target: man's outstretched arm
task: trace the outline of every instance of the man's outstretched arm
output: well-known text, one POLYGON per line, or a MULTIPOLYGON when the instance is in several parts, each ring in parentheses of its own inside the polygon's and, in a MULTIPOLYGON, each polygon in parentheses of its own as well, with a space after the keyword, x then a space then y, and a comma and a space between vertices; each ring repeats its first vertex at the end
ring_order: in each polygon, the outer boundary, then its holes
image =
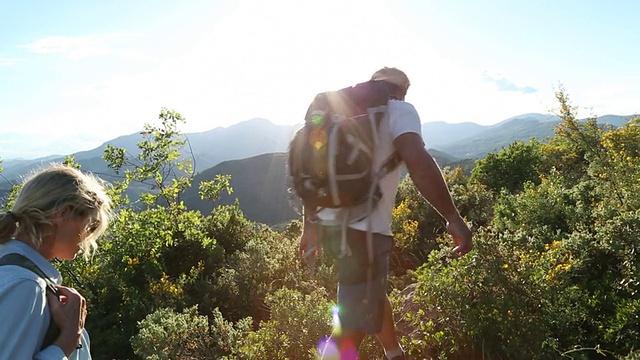
POLYGON ((461 255, 469 252, 472 248, 472 235, 470 230, 460 215, 458 210, 455 205, 441 171, 436 162, 425 148, 421 137, 416 133, 405 133, 394 139, 394 147, 407 167, 412 180, 415 185, 421 194, 447 222, 447 230, 452 235, 457 246, 455 251, 461 255))

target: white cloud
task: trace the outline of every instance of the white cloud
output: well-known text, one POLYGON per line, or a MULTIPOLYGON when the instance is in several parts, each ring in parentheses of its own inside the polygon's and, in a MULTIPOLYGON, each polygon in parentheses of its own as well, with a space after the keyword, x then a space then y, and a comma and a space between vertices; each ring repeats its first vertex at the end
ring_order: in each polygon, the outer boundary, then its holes
POLYGON ((13 66, 17 64, 25 61, 25 59, 21 58, 4 58, 0 57, 0 67, 9 67, 13 66))
POLYGON ((71 60, 81 60, 89 57, 104 56, 121 56, 125 57, 134 56, 134 53, 115 48, 109 43, 132 36, 132 34, 124 33, 111 33, 104 35, 82 36, 50 36, 41 38, 29 44, 18 46, 34 54, 43 55, 59 54, 64 55, 71 60))
POLYGON ((526 94, 533 93, 538 90, 531 86, 519 86, 515 84, 502 75, 500 74, 491 74, 487 71, 483 72, 483 77, 485 81, 492 83, 496 85, 499 91, 512 92, 518 92, 526 94))

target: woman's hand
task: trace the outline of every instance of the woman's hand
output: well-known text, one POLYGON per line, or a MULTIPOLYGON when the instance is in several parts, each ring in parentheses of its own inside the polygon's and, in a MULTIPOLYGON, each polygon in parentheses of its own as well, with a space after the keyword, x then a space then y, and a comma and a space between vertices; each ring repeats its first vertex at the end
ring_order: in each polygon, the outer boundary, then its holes
POLYGON ((57 286, 58 296, 47 291, 47 297, 52 319, 60 329, 60 334, 54 343, 62 349, 64 353, 68 356, 78 347, 81 337, 82 329, 84 329, 85 320, 87 312, 85 298, 80 295, 75 289, 62 286, 57 286))

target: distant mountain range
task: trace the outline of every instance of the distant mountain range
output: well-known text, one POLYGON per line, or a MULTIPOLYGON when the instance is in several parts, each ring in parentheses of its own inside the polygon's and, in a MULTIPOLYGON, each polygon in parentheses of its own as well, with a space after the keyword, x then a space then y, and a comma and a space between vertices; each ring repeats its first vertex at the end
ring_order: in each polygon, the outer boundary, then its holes
MULTIPOLYGON (((237 197, 247 218, 268 224, 274 224, 286 221, 296 216, 287 199, 285 164, 285 153, 293 133, 303 125, 276 125, 265 119, 256 118, 225 128, 220 127, 203 132, 185 134, 188 143, 184 156, 192 157, 198 174, 195 182, 196 186, 185 194, 184 199, 187 206, 208 213, 215 205, 198 199, 197 184, 202 180, 210 180, 217 174, 231 174, 234 193, 230 196, 223 196, 220 203, 232 203, 237 197)), ((466 160, 472 160, 484 157, 487 153, 496 151, 518 140, 526 141, 532 138, 543 139, 553 135, 554 127, 561 121, 556 116, 541 114, 525 114, 510 118, 491 126, 484 126, 469 122, 454 124, 439 122, 423 123, 422 128, 423 137, 432 154, 442 166, 466 160)), ((113 139, 94 149, 72 154, 83 169, 96 173, 108 180, 115 179, 113 172, 107 168, 102 156, 107 144, 124 148, 134 156, 138 154, 137 143, 144 140, 139 132, 113 139)), ((50 156, 32 160, 6 160, 0 164, 4 169, 1 174, 6 181, 0 184, 0 191, 10 188, 10 182, 17 182, 21 176, 43 163, 63 160, 63 156, 50 156)), ((598 118, 599 123, 620 126, 635 116, 606 115, 598 118)))

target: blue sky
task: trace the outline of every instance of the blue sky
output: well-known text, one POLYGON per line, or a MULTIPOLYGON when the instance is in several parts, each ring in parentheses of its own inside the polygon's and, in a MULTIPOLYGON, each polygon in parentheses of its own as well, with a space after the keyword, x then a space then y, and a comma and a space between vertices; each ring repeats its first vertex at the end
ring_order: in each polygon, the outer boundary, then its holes
POLYGON ((318 92, 348 86, 367 79, 381 66, 396 66, 406 71, 413 83, 407 99, 417 107, 423 121, 470 122, 489 125, 526 112, 551 113, 556 107, 554 93, 562 83, 581 116, 640 113, 640 38, 637 34, 638 1, 591 1, 563 0, 518 1, 508 0, 461 1, 399 0, 310 1, 294 0, 178 1, 158 0, 68 1, 0 0, 0 157, 5 160, 19 157, 32 158, 91 149, 114 137, 139 131, 145 123, 155 123, 161 107, 178 110, 188 121, 181 129, 186 132, 204 131, 261 116, 277 124, 299 124, 311 98, 318 92))

